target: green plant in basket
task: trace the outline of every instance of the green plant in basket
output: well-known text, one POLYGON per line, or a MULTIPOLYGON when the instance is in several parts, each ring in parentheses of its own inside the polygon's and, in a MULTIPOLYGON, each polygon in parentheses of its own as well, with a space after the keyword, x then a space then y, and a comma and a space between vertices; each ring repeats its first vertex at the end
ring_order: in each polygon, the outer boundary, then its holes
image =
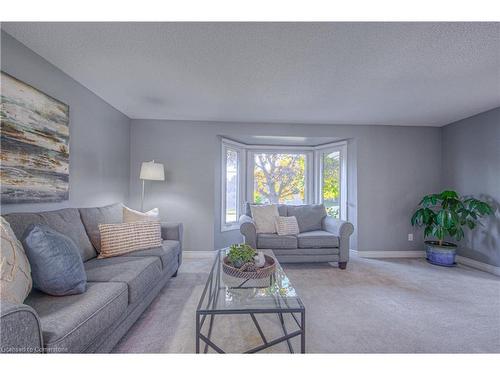
POLYGON ((245 244, 234 244, 230 246, 230 249, 227 256, 228 261, 235 267, 238 268, 242 267, 246 263, 253 262, 254 258, 257 254, 255 250, 251 247, 245 244))

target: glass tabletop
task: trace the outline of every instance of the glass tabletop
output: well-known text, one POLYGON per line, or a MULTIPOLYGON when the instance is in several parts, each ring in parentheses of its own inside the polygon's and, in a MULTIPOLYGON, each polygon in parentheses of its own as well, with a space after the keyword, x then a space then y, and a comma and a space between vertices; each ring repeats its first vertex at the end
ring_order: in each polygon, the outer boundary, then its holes
POLYGON ((261 279, 243 279, 230 276, 223 271, 222 262, 229 249, 225 248, 217 251, 213 266, 197 308, 197 312, 206 313, 240 313, 291 312, 297 312, 305 309, 293 286, 271 250, 263 250, 264 254, 273 257, 276 262, 276 270, 271 276, 261 279))

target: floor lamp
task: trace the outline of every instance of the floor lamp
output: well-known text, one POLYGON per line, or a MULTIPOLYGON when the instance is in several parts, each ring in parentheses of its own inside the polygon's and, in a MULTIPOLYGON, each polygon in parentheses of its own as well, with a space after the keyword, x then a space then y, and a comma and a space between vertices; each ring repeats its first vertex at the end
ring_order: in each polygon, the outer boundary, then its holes
POLYGON ((145 180, 163 181, 165 180, 164 171, 164 167, 162 163, 157 163, 153 160, 151 161, 142 163, 140 174, 140 178, 142 181, 141 209, 142 213, 144 209, 144 205, 145 187, 145 180))

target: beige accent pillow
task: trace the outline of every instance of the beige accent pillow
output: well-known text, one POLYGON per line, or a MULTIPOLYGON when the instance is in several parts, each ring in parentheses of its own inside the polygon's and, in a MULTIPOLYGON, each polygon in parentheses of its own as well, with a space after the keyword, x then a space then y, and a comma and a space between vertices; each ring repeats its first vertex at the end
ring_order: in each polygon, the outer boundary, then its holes
POLYGON ((30 292, 32 288, 31 268, 28 260, 21 243, 17 239, 8 222, 2 217, 0 217, 1 225, 0 264, 0 300, 4 300, 16 304, 22 304, 30 292))
POLYGON ((137 222, 116 224, 99 224, 99 228, 101 241, 101 250, 98 258, 107 258, 126 254, 138 250, 152 248, 161 246, 161 226, 159 221, 138 221, 137 222))
POLYGON ((280 216, 275 218, 276 232, 277 230, 278 235, 296 235, 300 233, 299 228, 297 220, 295 216, 284 217, 280 216))
POLYGON ((124 206, 123 209, 123 222, 128 223, 140 221, 159 221, 159 209, 155 208, 149 211, 142 213, 144 212, 137 211, 124 206))
POLYGON ((276 233, 275 218, 279 216, 277 205, 273 204, 269 205, 250 205, 253 220, 254 220, 256 228, 256 233, 276 233))

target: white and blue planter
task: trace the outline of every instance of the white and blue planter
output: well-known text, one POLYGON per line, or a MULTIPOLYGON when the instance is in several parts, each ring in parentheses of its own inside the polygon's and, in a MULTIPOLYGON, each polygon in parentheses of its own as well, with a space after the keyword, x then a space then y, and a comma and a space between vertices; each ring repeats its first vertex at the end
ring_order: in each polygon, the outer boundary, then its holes
POLYGON ((436 265, 448 267, 452 267, 456 265, 455 261, 457 245, 448 242, 444 242, 440 246, 438 241, 425 241, 426 251, 426 258, 429 263, 436 265))

